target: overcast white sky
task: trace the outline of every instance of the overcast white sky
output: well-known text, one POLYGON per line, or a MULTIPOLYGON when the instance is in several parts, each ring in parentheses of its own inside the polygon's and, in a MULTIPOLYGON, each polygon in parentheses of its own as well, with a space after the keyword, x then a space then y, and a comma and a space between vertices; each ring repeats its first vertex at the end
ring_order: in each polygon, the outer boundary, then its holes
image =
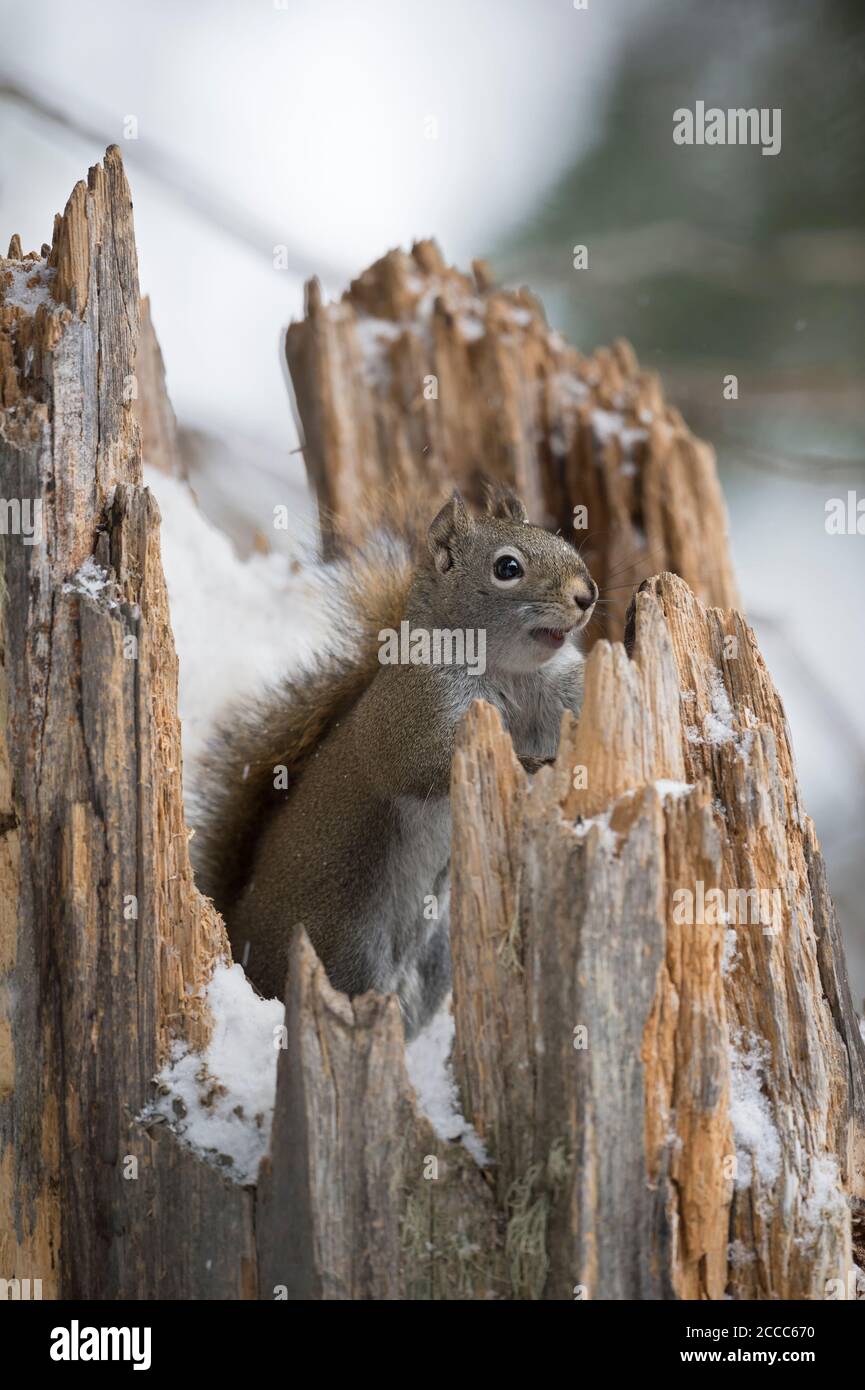
POLYGON ((121 145, 132 184, 143 290, 150 295, 179 415, 241 428, 284 447, 290 423, 279 358, 281 328, 302 307, 300 278, 273 268, 273 246, 285 245, 304 274, 316 269, 334 292, 389 247, 435 233, 449 259, 465 263, 486 251, 510 224, 527 218, 561 170, 597 136, 612 55, 646 0, 619 0, 578 12, 570 0, 331 0, 173 0, 76 0, 76 4, 32 0, 24 23, 19 4, 0 0, 3 47, 0 76, 23 83, 98 137, 63 137, 57 126, 4 104, 0 145, 0 233, 20 232, 26 248, 40 245, 75 181, 113 139, 121 145), (214 208, 244 239, 220 232, 194 205, 214 208), (138 140, 125 139, 128 116, 136 117, 138 140))

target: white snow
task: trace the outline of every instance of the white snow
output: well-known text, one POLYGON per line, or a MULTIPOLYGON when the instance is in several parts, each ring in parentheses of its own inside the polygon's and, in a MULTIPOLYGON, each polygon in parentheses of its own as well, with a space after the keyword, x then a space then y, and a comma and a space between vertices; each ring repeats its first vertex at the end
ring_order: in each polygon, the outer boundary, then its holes
POLYGON ((599 407, 593 410, 591 414, 591 425, 597 442, 602 446, 611 438, 619 435, 624 427, 624 420, 620 413, 606 410, 599 407))
POLYGON ((145 468, 145 479, 159 503, 162 517, 161 548, 179 664, 179 699, 185 762, 194 783, 194 758, 201 750, 221 711, 232 701, 303 665, 327 644, 331 636, 320 599, 328 582, 323 566, 317 565, 310 549, 297 573, 293 571, 291 558, 283 553, 255 554, 241 561, 227 537, 201 513, 186 483, 145 468))
MULTIPOLYGON (((243 1186, 256 1183, 260 1161, 269 1148, 275 1097, 277 1060, 284 1037, 284 1007, 278 999, 264 1000, 255 992, 239 964, 218 963, 205 994, 214 1021, 210 1045, 201 1053, 192 1052, 182 1043, 174 1043, 171 1059, 155 1079, 158 1094, 141 1115, 144 1122, 160 1116, 183 1143, 224 1170, 226 1176, 243 1186)), ((450 1057, 454 1038, 454 1021, 447 1003, 406 1049, 407 1072, 416 1093, 420 1113, 427 1117, 441 1140, 461 1142, 481 1167, 490 1163, 483 1141, 461 1114, 450 1057)))
MULTIPOLYGON (((686 736, 691 743, 712 745, 717 747, 730 742, 736 738, 734 726, 734 715, 722 674, 717 668, 712 668, 708 679, 711 710, 704 714, 702 732, 694 725, 686 726, 686 736)), ((695 700, 695 692, 681 692, 681 700, 686 701, 695 700)), ((743 746, 743 751, 747 757, 748 748, 743 746)))
POLYGON ((387 361, 387 346, 407 331, 408 325, 394 321, 361 314, 355 321, 355 327, 361 348, 363 364, 369 384, 381 387, 387 386, 391 374, 387 361))
POLYGON ((693 784, 667 779, 659 779, 655 781, 654 785, 661 797, 670 797, 674 799, 679 799, 688 794, 693 790, 693 784))
POLYGON ((591 412, 591 423, 596 442, 602 448, 613 436, 619 439, 623 456, 626 460, 632 457, 636 446, 647 441, 648 433, 645 428, 626 425, 623 413, 611 411, 598 407, 591 412))
POLYGON ((213 1018, 213 1032, 206 1051, 194 1054, 183 1043, 174 1044, 171 1060, 155 1079, 159 1094, 141 1116, 145 1121, 161 1115, 183 1143, 223 1168, 227 1177, 242 1185, 256 1182, 259 1164, 269 1144, 275 1095, 277 1059, 282 1037, 284 1010, 280 1001, 259 998, 239 965, 218 964, 205 993, 213 1018))
POLYGON ((810 1162, 808 1178, 808 1187, 801 1210, 810 1233, 803 1238, 804 1243, 810 1244, 809 1235, 814 1238, 826 1223, 834 1221, 845 1212, 847 1201, 843 1191, 837 1157, 828 1153, 815 1156, 810 1162))
MULTIPOLYGON (((587 400, 590 394, 589 386, 585 382, 574 376, 571 371, 562 371, 556 373, 551 380, 555 393, 561 396, 564 400, 578 404, 587 400)), ((564 349, 567 345, 560 339, 560 347, 564 349)), ((557 335, 551 335, 549 340, 551 344, 557 335)))
POLYGON ((750 1250, 741 1240, 737 1239, 728 1244, 728 1261, 735 1268, 753 1263, 757 1257, 755 1251, 750 1250))
POLYGON ((718 745, 728 742, 734 738, 733 721, 733 713, 721 672, 715 667, 710 674, 710 694, 712 711, 704 716, 704 736, 707 742, 718 745))
POLYGON ((610 826, 612 807, 604 812, 594 816, 583 819, 574 826, 574 832, 579 839, 587 836, 593 827, 600 831, 600 845, 603 850, 610 853, 616 852, 619 836, 610 826))
POLYGON ((730 1085, 730 1115, 735 1140, 737 1164, 736 1187, 741 1189, 751 1185, 755 1171, 763 1187, 770 1187, 779 1177, 781 1169, 781 1147, 770 1104, 762 1088, 763 1074, 769 1059, 768 1044, 752 1032, 738 1029, 731 1040, 730 1053, 731 1078, 730 1085))
POLYGON ((74 593, 85 596, 110 608, 117 608, 117 601, 114 595, 115 586, 108 573, 90 555, 71 579, 63 584, 63 594, 74 593))
POLYGON ((466 341, 477 341, 486 334, 486 324, 483 318, 473 314, 464 313, 459 316, 458 321, 462 337, 466 341))
POLYGON ((2 300, 7 305, 21 308, 32 316, 40 303, 47 303, 56 308, 50 287, 56 272, 54 268, 48 267, 46 259, 38 259, 33 262, 8 264, 7 269, 12 275, 12 283, 2 293, 2 300), (34 285, 27 283, 38 275, 38 282, 34 285))
POLYGON ((430 1122, 439 1138, 446 1140, 460 1140, 480 1166, 488 1166, 489 1159, 482 1139, 461 1114, 456 1084, 450 1059, 455 1033, 455 1023, 447 1002, 430 1022, 406 1048, 406 1061, 409 1078, 415 1090, 420 1110, 430 1122))
POLYGON ((647 442, 648 438, 648 433, 644 428, 636 427, 625 427, 620 431, 620 436, 623 452, 626 457, 632 456, 635 450, 636 446, 647 442))
POLYGON ((726 978, 730 976, 735 969, 741 958, 738 949, 738 940, 735 925, 725 928, 725 933, 721 967, 721 973, 726 978))

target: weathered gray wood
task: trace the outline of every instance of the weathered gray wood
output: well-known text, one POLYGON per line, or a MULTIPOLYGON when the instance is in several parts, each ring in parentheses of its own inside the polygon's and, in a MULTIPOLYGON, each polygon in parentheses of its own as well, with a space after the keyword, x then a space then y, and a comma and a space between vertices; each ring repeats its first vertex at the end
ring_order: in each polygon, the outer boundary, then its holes
MULTIPOLYGON (((494 710, 475 705, 460 734, 453 775, 454 844, 452 898, 456 1067, 464 1106, 494 1160, 483 1173, 460 1145, 440 1142, 415 1110, 395 1001, 370 996, 350 1002, 332 990, 302 930, 293 943, 273 1140, 257 1194, 236 1188, 160 1129, 135 1122, 173 1035, 201 1046, 210 1027, 200 990, 227 945, 220 920, 192 883, 182 806, 176 663, 158 547, 158 509, 142 485, 134 387, 156 395, 163 462, 174 452, 160 372, 136 371, 139 316, 131 204, 117 151, 72 196, 43 255, 24 256, 16 238, 0 268, 0 474, 4 498, 42 502, 41 543, 5 534, 0 556, 0 1276, 42 1279, 44 1296, 350 1299, 825 1297, 830 1279, 848 1284, 865 1209, 865 1059, 815 831, 801 806, 784 712, 749 628, 734 610, 708 609, 671 573, 644 583, 632 606, 625 647, 598 641, 589 658, 581 719, 566 718, 557 762, 528 779, 494 710), (779 927, 679 920, 676 894, 696 886, 779 893, 779 927), (769 1153, 740 1129, 743 1056, 752 1112, 769 1131, 769 1153)), ((370 268, 341 305, 325 307, 311 289, 308 318, 288 338, 310 469, 335 526, 349 524, 370 491, 435 489, 484 469, 515 481, 550 519, 588 497, 603 540, 601 579, 636 537, 640 574, 654 567, 656 545, 703 596, 729 603, 735 594, 713 464, 624 345, 586 361, 547 332, 530 295, 495 292, 482 266, 467 281, 428 242, 370 268), (623 470, 624 430, 642 420, 649 432, 623 470), (433 366, 440 395, 426 399, 418 385, 433 366), (623 414, 600 434, 597 408, 623 414)))
POLYGON ((480 1298, 499 1295, 504 1288, 497 1214, 481 1174, 464 1150, 437 1140, 427 1122, 418 1118, 405 1070, 402 1022, 395 997, 364 996, 351 1002, 332 989, 305 933, 299 929, 292 944, 287 1001, 288 1046, 280 1055, 275 1119, 270 1158, 260 1185, 257 1219, 261 1298, 319 1299, 480 1298))
POLYGON ((158 510, 140 483, 140 445, 132 404, 138 319, 138 287, 130 198, 118 151, 112 149, 72 194, 48 255, 0 264, 0 340, 7 369, 0 437, 2 496, 41 504, 41 543, 10 533, 2 541, 0 789, 2 931, 0 1001, 3 1070, 0 1088, 0 1262, 5 1276, 41 1278, 45 1297, 234 1296, 249 1290, 252 1246, 251 1198, 135 1124, 172 1035, 200 1043, 208 1033, 200 990, 225 942, 220 920, 193 887, 181 801, 181 751, 176 709, 177 670, 158 546, 158 510), (85 561, 93 564, 91 591, 80 575, 85 561))
POLYGON ((577 1286, 589 1297, 820 1298, 853 1273, 853 1227, 865 1195, 863 1083, 865 1060, 814 830, 801 808, 784 713, 751 633, 738 614, 704 609, 680 580, 667 574, 641 587, 632 622, 632 654, 599 642, 587 663, 585 702, 579 723, 566 719, 558 759, 528 784, 492 709, 476 706, 465 725, 455 759, 452 912, 458 1074, 467 1111, 496 1159, 497 1197, 508 1209, 515 1296, 563 1298, 577 1286), (721 891, 731 919, 681 920, 682 889, 696 897, 698 883, 721 891), (746 890, 764 890, 771 916, 735 917, 746 890), (533 1235, 527 1259, 518 1258, 527 1229, 533 1235))

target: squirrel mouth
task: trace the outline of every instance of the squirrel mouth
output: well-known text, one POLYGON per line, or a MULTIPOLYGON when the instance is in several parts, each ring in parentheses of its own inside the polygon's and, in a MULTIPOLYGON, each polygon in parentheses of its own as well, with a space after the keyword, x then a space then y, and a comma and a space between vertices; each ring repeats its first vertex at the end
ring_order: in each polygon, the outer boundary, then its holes
POLYGON ((543 644, 554 649, 558 649, 563 646, 570 630, 571 629, 547 628, 534 628, 531 633, 532 637, 543 644))

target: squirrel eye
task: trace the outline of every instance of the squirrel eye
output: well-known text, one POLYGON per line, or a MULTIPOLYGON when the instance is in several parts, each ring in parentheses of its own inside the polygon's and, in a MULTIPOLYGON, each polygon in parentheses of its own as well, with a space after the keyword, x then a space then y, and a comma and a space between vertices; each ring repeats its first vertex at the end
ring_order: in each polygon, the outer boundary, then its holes
POLYGON ((495 561, 493 567, 493 576, 500 581, 506 582, 515 580, 523 576, 524 571, 519 561, 512 555, 505 554, 498 557, 495 561))

